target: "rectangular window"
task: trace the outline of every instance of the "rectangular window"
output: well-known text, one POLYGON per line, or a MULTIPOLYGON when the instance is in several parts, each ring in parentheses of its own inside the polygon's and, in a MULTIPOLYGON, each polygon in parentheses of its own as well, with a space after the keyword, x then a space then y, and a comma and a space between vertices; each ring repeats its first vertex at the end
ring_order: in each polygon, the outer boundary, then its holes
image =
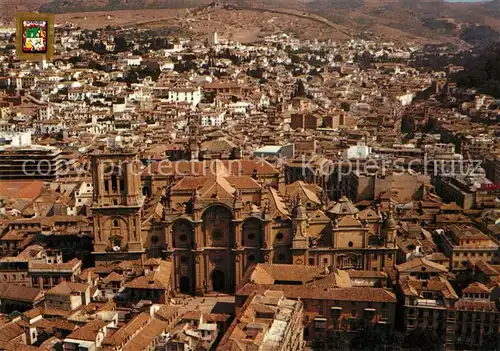
POLYGON ((326 318, 322 318, 318 317, 314 319, 314 324, 316 329, 325 329, 327 326, 327 320, 326 318))
POLYGON ((117 185, 118 187, 117 178, 116 176, 112 176, 111 180, 112 184, 112 189, 113 191, 117 191, 117 185))

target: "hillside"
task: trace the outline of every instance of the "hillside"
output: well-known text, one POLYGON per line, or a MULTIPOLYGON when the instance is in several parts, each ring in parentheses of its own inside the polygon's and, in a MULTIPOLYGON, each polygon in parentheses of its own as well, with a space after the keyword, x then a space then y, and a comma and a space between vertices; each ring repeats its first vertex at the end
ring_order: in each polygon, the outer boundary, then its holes
MULTIPOLYGON (((449 41, 459 44, 465 42, 476 44, 484 39, 489 42, 496 37, 500 28, 500 0, 487 3, 448 3, 441 0, 267 0, 221 0, 222 2, 234 4, 241 10, 270 10, 276 13, 284 12, 287 17, 290 11, 296 11, 295 15, 311 16, 313 21, 324 20, 326 26, 332 28, 336 26, 345 34, 368 32, 382 38, 414 41, 449 41)), ((0 0, 0 4, 5 4, 9 13, 21 10, 32 10, 38 8, 41 12, 64 13, 74 13, 94 11, 105 11, 151 9, 170 9, 193 8, 209 4, 212 0, 17 0, 0 0)), ((241 25, 245 25, 244 17, 241 25)), ((253 27, 255 22, 248 25, 253 27)))
POLYGON ((457 83, 459 87, 466 88, 474 88, 479 90, 480 92, 494 96, 496 98, 500 99, 500 45, 496 44, 486 48, 475 57, 471 58, 469 62, 465 63, 465 70, 456 74, 456 75, 451 78, 457 83))

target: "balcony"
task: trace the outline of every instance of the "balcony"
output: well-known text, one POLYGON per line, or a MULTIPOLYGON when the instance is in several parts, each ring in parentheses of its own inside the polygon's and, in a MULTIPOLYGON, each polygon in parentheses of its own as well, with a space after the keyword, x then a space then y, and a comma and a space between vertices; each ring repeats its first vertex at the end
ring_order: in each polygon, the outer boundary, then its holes
POLYGON ((429 307, 445 307, 445 305, 443 301, 432 299, 416 299, 415 304, 416 306, 429 307))
POLYGON ((105 251, 110 253, 114 253, 127 252, 128 250, 128 245, 126 245, 119 247, 120 246, 110 247, 106 247, 105 251))

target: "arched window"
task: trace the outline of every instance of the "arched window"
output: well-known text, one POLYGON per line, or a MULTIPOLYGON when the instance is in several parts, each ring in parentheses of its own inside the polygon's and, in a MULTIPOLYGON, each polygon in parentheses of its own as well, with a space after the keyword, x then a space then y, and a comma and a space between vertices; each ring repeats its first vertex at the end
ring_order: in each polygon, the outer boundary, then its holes
POLYGON ((283 233, 280 232, 276 234, 276 239, 280 241, 283 240, 284 236, 283 233))
POLYGON ((353 243, 354 242, 350 241, 349 240, 348 247, 353 247, 353 243))
POLYGON ((154 244, 157 244, 159 241, 159 237, 155 235, 156 236, 152 236, 151 238, 151 242, 154 244))
POLYGON ((119 223, 118 219, 114 219, 113 222, 113 226, 116 227, 114 228, 119 227, 119 223))
POLYGON ((215 230, 212 234, 212 239, 216 241, 222 240, 223 236, 223 235, 222 231, 218 230, 215 230))
POLYGON ((315 264, 315 259, 312 257, 310 257, 309 260, 309 265, 314 266, 315 264))
POLYGON ((115 175, 114 174, 111 178, 112 189, 113 191, 117 191, 118 187, 118 185, 117 176, 115 175))

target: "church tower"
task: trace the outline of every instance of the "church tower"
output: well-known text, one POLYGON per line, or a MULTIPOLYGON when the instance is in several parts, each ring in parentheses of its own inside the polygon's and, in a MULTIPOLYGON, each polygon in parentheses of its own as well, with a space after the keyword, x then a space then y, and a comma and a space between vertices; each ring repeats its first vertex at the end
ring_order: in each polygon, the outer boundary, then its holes
POLYGON ((190 116, 188 121, 189 135, 189 143, 188 148, 190 153, 190 157, 191 161, 195 161, 199 160, 199 117, 197 116, 190 116))
POLYGON ((292 244, 293 264, 305 264, 308 250, 307 224, 307 212, 300 199, 301 198, 297 198, 297 203, 292 211, 292 223, 293 235, 292 244))
POLYGON ((143 245, 141 226, 141 212, 144 200, 141 190, 140 165, 133 150, 114 149, 92 155, 92 173, 94 192, 92 209, 94 233, 94 253, 96 265, 106 265, 115 261, 128 260, 140 265, 145 251, 143 245))
POLYGON ((393 213, 389 210, 384 221, 382 229, 382 236, 385 240, 386 244, 386 247, 391 248, 395 248, 396 246, 397 227, 397 223, 393 217, 393 213))

